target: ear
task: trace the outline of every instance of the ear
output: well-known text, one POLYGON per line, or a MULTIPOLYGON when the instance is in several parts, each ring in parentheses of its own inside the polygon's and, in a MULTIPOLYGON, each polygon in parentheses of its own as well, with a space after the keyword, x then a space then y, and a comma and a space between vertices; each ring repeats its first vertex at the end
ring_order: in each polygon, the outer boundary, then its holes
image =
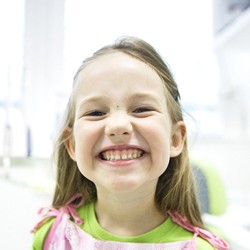
POLYGON ((71 159, 75 161, 75 144, 73 136, 72 128, 67 127, 64 131, 63 135, 64 139, 64 144, 66 148, 69 155, 70 155, 71 159))
POLYGON ((170 157, 175 157, 179 155, 182 152, 186 138, 186 126, 184 122, 183 121, 179 121, 173 126, 172 131, 171 142, 170 153, 170 157))

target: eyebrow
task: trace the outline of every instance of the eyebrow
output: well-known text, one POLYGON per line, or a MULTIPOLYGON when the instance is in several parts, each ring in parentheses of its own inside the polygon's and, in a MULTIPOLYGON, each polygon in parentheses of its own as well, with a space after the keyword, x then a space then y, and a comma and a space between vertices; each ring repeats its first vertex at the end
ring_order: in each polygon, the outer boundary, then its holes
POLYGON ((157 105, 161 105, 163 104, 163 100, 158 97, 160 96, 155 96, 154 94, 146 92, 147 93, 139 92, 134 94, 133 94, 128 98, 131 100, 144 100, 148 101, 153 102, 157 105))
POLYGON ((80 107, 87 103, 100 102, 104 101, 110 98, 104 96, 92 95, 94 96, 90 96, 85 98, 79 102, 79 105, 80 107))
MULTIPOLYGON (((139 93, 135 93, 130 96, 129 95, 129 99, 143 98, 146 99, 155 99, 157 102, 159 98, 154 95, 150 93, 137 92, 139 93)), ((107 100, 110 98, 108 97, 103 95, 97 96, 99 95, 95 95, 88 97, 81 101, 81 103, 90 102, 99 101, 103 99, 103 100, 107 100)))
POLYGON ((135 99, 139 98, 144 99, 153 99, 157 101, 158 103, 159 98, 154 95, 150 93, 146 93, 141 92, 133 94, 130 96, 130 99, 135 99))
MULTIPOLYGON (((85 105, 93 103, 98 102, 100 103, 105 102, 109 100, 109 97, 102 95, 94 95, 85 98, 79 102, 79 106, 80 108, 85 105)), ((130 96, 129 95, 129 100, 135 100, 139 99, 152 100, 158 104, 159 104, 163 103, 159 100, 159 98, 152 94, 147 92, 148 93, 139 92, 137 93, 135 93, 130 96)))

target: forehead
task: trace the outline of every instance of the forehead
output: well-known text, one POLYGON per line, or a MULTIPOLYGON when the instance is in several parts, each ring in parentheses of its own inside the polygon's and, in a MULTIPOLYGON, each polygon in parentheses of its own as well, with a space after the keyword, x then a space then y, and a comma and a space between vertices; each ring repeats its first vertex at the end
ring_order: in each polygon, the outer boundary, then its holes
POLYGON ((82 69, 82 71, 80 72, 76 81, 77 91, 76 90, 77 96, 85 96, 90 94, 101 94, 105 92, 110 91, 114 89, 118 97, 120 92, 121 93, 143 92, 147 91, 153 94, 158 94, 160 98, 165 97, 164 92, 165 87, 160 77, 150 66, 138 59, 126 54, 122 52, 114 52, 99 56, 82 69))
POLYGON ((131 56, 125 53, 117 51, 116 51, 105 54, 97 56, 97 57, 88 63, 82 70, 79 75, 80 79, 82 80, 86 80, 86 78, 91 77, 97 76, 100 74, 105 75, 106 71, 108 74, 111 70, 113 72, 122 71, 125 73, 129 71, 135 72, 136 70, 139 71, 143 71, 158 75, 156 73, 152 68, 141 60, 131 56))

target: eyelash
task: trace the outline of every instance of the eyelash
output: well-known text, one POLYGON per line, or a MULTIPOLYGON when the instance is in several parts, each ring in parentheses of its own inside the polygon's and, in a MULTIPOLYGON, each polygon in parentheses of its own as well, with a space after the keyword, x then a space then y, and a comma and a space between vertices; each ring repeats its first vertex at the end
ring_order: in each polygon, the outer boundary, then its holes
POLYGON ((98 111, 93 111, 86 114, 86 116, 103 116, 107 113, 105 113, 101 111, 96 110, 98 111))
POLYGON ((137 108, 132 112, 137 113, 143 113, 153 111, 153 109, 152 108, 144 107, 140 107, 138 108, 137 108))
MULTIPOLYGON (((137 107, 139 108, 135 108, 132 112, 133 113, 136 115, 142 115, 146 114, 145 115, 149 112, 153 111, 155 110, 149 107, 137 107)), ((106 114, 107 113, 97 110, 93 111, 92 111, 85 114, 86 117, 96 117, 96 118, 100 117, 100 118, 105 116, 106 114)))

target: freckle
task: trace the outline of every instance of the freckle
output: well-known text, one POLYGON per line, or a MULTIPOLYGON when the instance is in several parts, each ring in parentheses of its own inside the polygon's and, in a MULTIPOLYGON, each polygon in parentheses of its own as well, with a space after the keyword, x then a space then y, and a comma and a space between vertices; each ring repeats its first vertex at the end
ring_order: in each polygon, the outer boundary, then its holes
POLYGON ((119 109, 119 105, 116 105, 116 108, 119 109))

